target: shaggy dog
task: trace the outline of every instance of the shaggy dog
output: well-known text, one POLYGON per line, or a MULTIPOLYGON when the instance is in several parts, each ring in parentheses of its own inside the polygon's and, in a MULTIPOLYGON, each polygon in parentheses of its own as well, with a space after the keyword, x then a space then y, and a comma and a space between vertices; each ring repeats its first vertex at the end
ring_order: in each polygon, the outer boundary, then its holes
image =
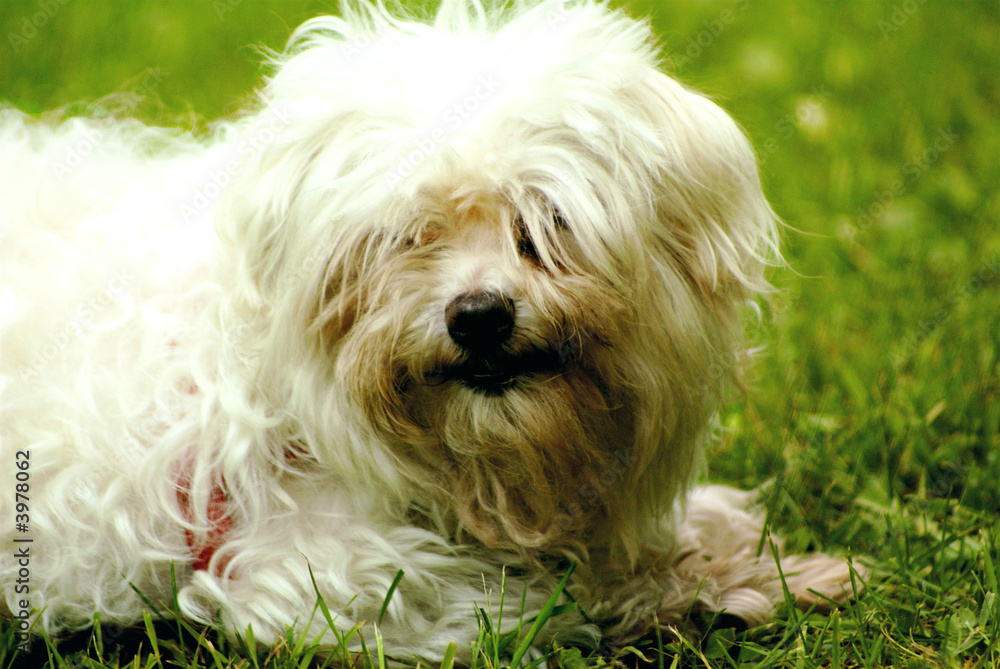
POLYGON ((319 594, 346 630, 358 623, 368 639, 398 569, 404 571, 379 627, 387 651, 398 657, 440 658, 449 641, 466 653, 477 635, 476 606, 497 611, 502 581, 508 601, 496 626, 508 630, 540 610, 572 563, 577 565, 566 587, 578 608, 553 619, 535 642, 623 643, 659 626, 680 628, 694 611, 723 612, 760 624, 788 589, 801 602, 843 595, 848 565, 824 555, 783 557, 780 574, 745 493, 719 487, 690 489, 702 442, 741 357, 740 313, 754 296, 768 289, 763 270, 777 260, 776 221, 761 191, 752 149, 735 123, 719 107, 660 72, 648 27, 591 0, 526 2, 507 10, 486 9, 476 0, 445 0, 429 24, 395 17, 382 7, 345 6, 342 18, 317 18, 297 29, 261 93, 259 109, 206 138, 92 117, 44 127, 9 109, 0 116, 2 254, 2 586, 7 614, 48 633, 102 623, 141 621, 144 604, 132 586, 154 602, 169 601, 174 569, 182 615, 274 643, 290 625, 311 635, 323 632, 322 616, 310 617, 319 594))

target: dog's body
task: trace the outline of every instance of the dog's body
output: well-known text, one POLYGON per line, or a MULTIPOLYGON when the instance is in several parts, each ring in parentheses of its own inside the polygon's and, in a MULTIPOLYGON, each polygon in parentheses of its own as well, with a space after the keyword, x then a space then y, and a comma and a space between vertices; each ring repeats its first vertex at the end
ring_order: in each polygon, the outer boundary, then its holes
MULTIPOLYGON (((646 26, 586 1, 544 3, 501 17, 468 2, 445 2, 432 27, 390 19, 381 9, 311 22, 299 30, 266 89, 261 110, 205 141, 136 125, 74 120, 52 130, 9 111, 0 114, 2 261, 2 456, 5 491, 20 471, 25 508, 6 492, 0 500, 4 554, 30 551, 28 582, 16 560, 0 559, 0 582, 10 616, 31 608, 46 631, 86 626, 99 610, 102 622, 135 622, 144 607, 132 584, 154 602, 170 600, 170 570, 176 570, 182 614, 273 641, 290 625, 305 629, 319 593, 344 627, 375 620, 397 570, 405 571, 379 628, 390 653, 437 658, 452 640, 465 650, 476 635, 474 607, 497 606, 501 579, 506 578, 505 628, 516 620, 523 591, 526 618, 539 610, 572 560, 580 563, 567 586, 583 611, 554 618, 547 631, 569 641, 635 638, 653 625, 680 625, 693 607, 764 621, 783 591, 768 550, 758 561, 762 524, 743 508, 747 495, 723 488, 687 490, 713 413, 738 364, 740 307, 765 287, 764 266, 776 256, 775 222, 760 190, 753 153, 736 125, 715 105, 657 72, 646 26)), ((848 570, 842 562, 818 555, 783 559, 786 582, 796 597, 841 596, 848 570)))

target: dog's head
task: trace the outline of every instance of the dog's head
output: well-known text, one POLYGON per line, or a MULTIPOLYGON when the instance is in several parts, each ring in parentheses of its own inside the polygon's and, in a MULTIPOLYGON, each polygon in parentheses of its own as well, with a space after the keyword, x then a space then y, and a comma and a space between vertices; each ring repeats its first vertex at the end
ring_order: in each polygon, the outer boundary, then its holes
POLYGON ((239 171, 220 221, 232 313, 246 324, 237 358, 251 361, 262 399, 288 415, 285 432, 329 470, 345 472, 495 545, 537 546, 565 540, 633 544, 649 521, 669 510, 690 477, 700 439, 735 368, 740 346, 739 306, 766 286, 762 269, 776 254, 775 221, 760 189, 753 152, 735 123, 716 105, 657 71, 648 27, 593 2, 544 2, 506 14, 483 12, 476 2, 446 2, 430 26, 392 19, 377 10, 347 9, 347 18, 324 18, 303 25, 266 89, 267 106, 243 128, 245 164, 239 171))

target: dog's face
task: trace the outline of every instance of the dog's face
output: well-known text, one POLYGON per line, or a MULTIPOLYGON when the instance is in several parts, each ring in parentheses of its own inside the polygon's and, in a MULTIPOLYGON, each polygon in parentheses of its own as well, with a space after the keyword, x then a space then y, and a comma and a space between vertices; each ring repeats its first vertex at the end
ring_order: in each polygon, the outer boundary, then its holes
MULTIPOLYGON (((622 283, 637 278, 589 258, 570 221, 540 194, 522 206, 491 191, 456 195, 457 186, 421 198, 415 221, 401 223, 402 234, 360 246, 363 251, 329 265, 315 326, 321 335, 321 349, 332 352, 333 371, 382 440, 408 461, 418 464, 449 492, 465 526, 492 543, 514 536, 520 544, 534 545, 578 522, 565 515, 562 528, 554 525, 562 503, 575 502, 574 492, 611 468, 614 457, 627 461, 634 457, 634 414, 639 392, 631 387, 652 351, 638 339, 648 320, 640 316, 639 289, 622 283)), ((585 511, 587 516, 606 514, 604 499, 585 511)))
POLYGON ((256 123, 283 121, 238 177, 221 231, 233 312, 246 321, 256 374, 267 382, 261 392, 289 413, 290 431, 319 462, 334 470, 367 458, 381 467, 386 492, 447 517, 489 545, 526 547, 569 541, 634 546, 657 513, 669 508, 690 477, 698 442, 734 369, 739 345, 738 305, 763 287, 762 268, 774 245, 774 221, 760 191, 752 152, 736 125, 715 105, 655 71, 645 27, 599 7, 546 3, 504 27, 489 29, 439 17, 437 33, 386 24, 356 35, 336 21, 314 24, 304 33, 303 46, 282 64, 268 91, 271 102, 256 123), (354 453, 357 443, 377 444, 382 453, 354 453), (361 50, 345 59, 345 45, 361 50))

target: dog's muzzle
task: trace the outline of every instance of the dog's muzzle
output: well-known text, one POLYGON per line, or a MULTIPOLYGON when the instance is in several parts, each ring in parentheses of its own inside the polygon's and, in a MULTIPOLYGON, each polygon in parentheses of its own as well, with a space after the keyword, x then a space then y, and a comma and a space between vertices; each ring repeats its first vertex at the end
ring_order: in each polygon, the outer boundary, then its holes
POLYGON ((516 310, 514 302, 502 293, 490 291, 473 291, 456 296, 445 308, 445 322, 450 338, 462 351, 465 357, 463 361, 442 371, 445 379, 458 381, 473 390, 489 395, 500 395, 515 385, 518 380, 530 375, 557 372, 579 355, 579 346, 566 341, 554 347, 535 348, 525 351, 512 350, 510 344, 516 328, 516 310))

